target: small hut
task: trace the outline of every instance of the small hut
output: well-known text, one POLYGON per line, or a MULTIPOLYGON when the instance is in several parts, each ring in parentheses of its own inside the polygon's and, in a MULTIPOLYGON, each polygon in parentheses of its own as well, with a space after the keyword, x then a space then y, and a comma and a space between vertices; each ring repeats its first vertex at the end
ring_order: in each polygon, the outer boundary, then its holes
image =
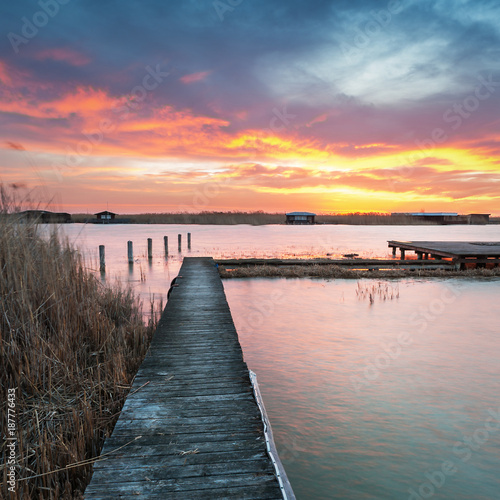
POLYGON ((99 222, 105 223, 114 220, 117 214, 114 213, 109 211, 104 211, 94 214, 96 217, 98 222, 99 222))
POLYGON ((315 218, 316 214, 307 212, 293 212, 289 213, 286 213, 286 225, 310 225, 315 224, 315 218))

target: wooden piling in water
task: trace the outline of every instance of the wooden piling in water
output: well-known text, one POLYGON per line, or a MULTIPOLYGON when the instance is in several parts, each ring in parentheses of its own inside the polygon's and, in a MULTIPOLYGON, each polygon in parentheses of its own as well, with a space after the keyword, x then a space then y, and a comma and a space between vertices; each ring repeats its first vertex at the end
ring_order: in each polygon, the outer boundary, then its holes
POLYGON ((168 257, 168 236, 164 236, 164 245, 165 257, 168 257))
POLYGON ((103 272, 105 271, 105 246, 103 245, 99 245, 99 253, 100 267, 100 271, 103 272))
POLYGON ((129 264, 133 264, 134 261, 133 256, 133 243, 132 241, 128 241, 127 245, 128 249, 128 260, 129 264))
POLYGON ((178 252, 182 252, 181 251, 182 235, 180 234, 178 234, 178 252))
POLYGON ((148 259, 151 260, 152 258, 152 239, 150 238, 147 239, 148 247, 148 259))
POLYGON ((191 233, 187 233, 187 244, 188 250, 191 250, 191 233))

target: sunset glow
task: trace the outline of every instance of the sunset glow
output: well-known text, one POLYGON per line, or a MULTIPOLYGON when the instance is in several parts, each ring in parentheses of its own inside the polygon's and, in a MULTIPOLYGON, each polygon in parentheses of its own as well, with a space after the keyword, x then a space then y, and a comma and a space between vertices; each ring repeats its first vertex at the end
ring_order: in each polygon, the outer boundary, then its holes
POLYGON ((320 212, 377 211, 385 212, 413 210, 500 213, 500 7, 490 1, 432 2, 411 0, 350 2, 244 1, 222 10, 210 2, 150 2, 144 3, 61 3, 57 13, 43 26, 28 27, 40 6, 26 1, 5 4, 4 41, 0 48, 0 183, 22 185, 68 212, 94 212, 106 207, 120 213, 216 210, 302 210, 320 212), (116 9, 120 10, 120 22, 114 22, 116 9))

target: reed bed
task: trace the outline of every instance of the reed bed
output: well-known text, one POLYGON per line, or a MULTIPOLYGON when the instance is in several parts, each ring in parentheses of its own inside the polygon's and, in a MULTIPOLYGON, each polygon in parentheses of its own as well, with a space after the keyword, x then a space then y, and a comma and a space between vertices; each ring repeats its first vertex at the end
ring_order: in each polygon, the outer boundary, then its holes
POLYGON ((0 385, 2 408, 0 423, 3 438, 7 432, 7 395, 10 388, 15 395, 15 446, 16 480, 15 492, 8 491, 8 459, 12 458, 4 438, 1 444, 0 467, 2 482, 0 497, 26 500, 80 498, 91 476, 93 459, 99 455, 105 437, 111 433, 136 372, 148 348, 157 318, 153 316, 148 325, 144 325, 141 304, 131 291, 118 286, 106 287, 87 270, 80 254, 53 231, 49 237, 34 223, 17 224, 4 217, 0 217, 0 366, 0 385))
POLYGON ((500 268, 488 269, 471 269, 464 271, 442 270, 408 270, 400 269, 374 270, 370 271, 366 270, 349 269, 334 265, 312 265, 306 266, 282 266, 262 265, 247 267, 240 267, 233 269, 226 269, 219 265, 219 273, 222 278, 258 278, 262 277, 299 278, 310 277, 332 279, 362 279, 394 278, 437 277, 439 278, 448 277, 474 278, 479 277, 500 277, 500 268))
MULTIPOLYGON (((134 214, 118 216, 117 220, 125 218, 129 223, 144 224, 185 224, 228 225, 245 224, 252 225, 285 224, 285 213, 266 213, 262 211, 251 212, 231 211, 224 212, 212 211, 214 212, 205 211, 200 213, 156 213, 134 214)), ((316 223, 321 224, 375 225, 432 225, 436 223, 421 220, 405 215, 392 216, 384 213, 350 213, 348 214, 321 214, 316 216, 316 223)), ((94 217, 88 214, 74 214, 72 217, 73 221, 83 223, 94 217)))
MULTIPOLYGON (((156 213, 134 214, 116 217, 117 219, 124 218, 128 219, 129 223, 142 224, 189 224, 212 225, 233 225, 242 224, 255 225, 278 224, 284 223, 286 217, 281 213, 247 212, 232 211, 230 212, 210 212, 207 211, 199 213, 156 213)), ((89 219, 89 214, 76 214, 72 216, 74 222, 84 222, 89 219)))

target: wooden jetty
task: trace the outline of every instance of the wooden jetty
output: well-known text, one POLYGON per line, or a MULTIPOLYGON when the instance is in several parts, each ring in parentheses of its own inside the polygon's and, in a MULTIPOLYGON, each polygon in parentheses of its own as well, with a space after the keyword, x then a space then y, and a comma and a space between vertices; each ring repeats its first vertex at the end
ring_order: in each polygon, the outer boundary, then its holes
POLYGON ((478 267, 484 267, 491 264, 496 267, 500 264, 500 242, 474 242, 452 241, 388 241, 388 246, 393 250, 393 256, 396 256, 397 249, 400 249, 401 259, 405 259, 406 251, 414 251, 417 255, 417 259, 427 261, 429 258, 439 260, 446 259, 450 259, 453 264, 461 269, 465 269, 468 264, 472 264, 478 267))
POLYGON ((250 378, 220 278, 212 258, 185 258, 160 321, 149 351, 134 380, 133 386, 112 434, 105 442, 100 461, 96 462, 92 479, 85 492, 85 499, 221 499, 225 498, 280 499, 295 499, 294 495, 275 449, 258 390, 250 378))
POLYGON ((331 265, 358 270, 402 269, 414 270, 421 269, 454 269, 453 265, 446 261, 439 262, 433 261, 426 261, 414 259, 402 260, 372 259, 331 259, 327 258, 307 259, 276 259, 272 258, 266 259, 251 258, 249 259, 220 259, 216 260, 216 264, 226 269, 233 269, 238 267, 265 266, 277 266, 281 267, 292 266, 331 265))

